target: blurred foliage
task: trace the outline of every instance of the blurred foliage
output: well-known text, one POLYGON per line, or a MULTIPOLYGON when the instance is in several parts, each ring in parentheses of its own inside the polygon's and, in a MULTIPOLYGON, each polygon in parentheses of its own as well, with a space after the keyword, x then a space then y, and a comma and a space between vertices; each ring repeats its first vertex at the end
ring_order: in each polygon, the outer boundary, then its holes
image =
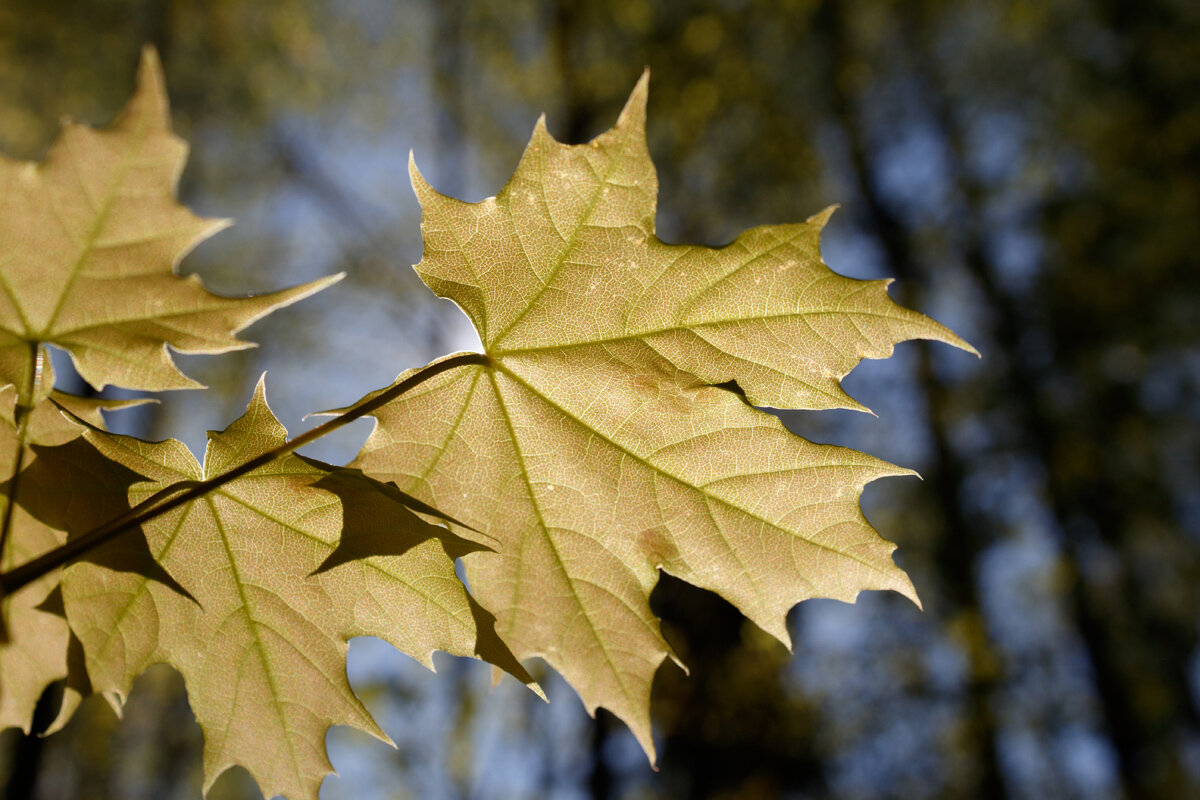
MULTIPOLYGON (((1200 5, 1186 0, 860 0, 805 0, 406 2, 123 0, 67 2, 7 0, 0 12, 0 147, 11 155, 40 158, 62 113, 104 121, 127 95, 139 46, 150 40, 162 50, 178 129, 195 147, 183 191, 202 213, 237 216, 240 224, 184 263, 233 290, 273 288, 344 268, 362 312, 347 318, 335 293, 314 312, 341 343, 319 348, 285 323, 251 331, 266 347, 206 374, 228 400, 204 426, 223 427, 265 363, 298 400, 294 414, 335 405, 458 343, 457 328, 417 291, 407 266, 420 256, 416 212, 402 169, 409 147, 434 186, 475 199, 495 192, 510 172, 540 110, 557 136, 578 142, 608 127, 644 65, 652 68, 650 145, 661 174, 660 232, 669 241, 725 242, 748 225, 795 220, 840 202, 824 246, 833 268, 859 277, 898 276, 892 294, 960 331, 985 354, 981 362, 912 345, 848 378, 852 392, 880 415, 782 414, 804 436, 851 445, 920 470, 925 481, 889 481, 868 491, 868 513, 913 575, 926 611, 891 596, 864 596, 855 607, 809 602, 794 612, 792 657, 712 596, 665 579, 653 601, 692 675, 664 666, 655 684, 662 771, 653 774, 609 716, 585 727, 578 705, 531 706, 453 665, 436 679, 397 668, 364 668, 359 681, 401 749, 372 751, 373 766, 328 782, 330 797, 996 797, 1177 798, 1200 794, 1200 725, 1196 701, 1200 560, 1200 5)), ((195 796, 196 740, 174 678, 153 674, 140 683, 119 726, 101 703, 40 748, 39 797, 195 796)), ((190 423, 213 397, 168 401, 161 433, 190 423)), ((5 734, 12 798, 36 748, 5 734)), ((236 776, 218 787, 239 797, 236 776)))

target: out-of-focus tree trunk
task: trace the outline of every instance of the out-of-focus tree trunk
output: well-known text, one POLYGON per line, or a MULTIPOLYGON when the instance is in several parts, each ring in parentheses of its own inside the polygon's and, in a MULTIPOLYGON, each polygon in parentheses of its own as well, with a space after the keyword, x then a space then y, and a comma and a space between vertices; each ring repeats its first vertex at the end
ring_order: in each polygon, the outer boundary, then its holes
MULTIPOLYGON (((945 606, 942 612, 949 629, 961 631, 958 643, 966 652, 970 670, 965 701, 966 728, 965 745, 971 749, 978 773, 972 795, 981 798, 1004 798, 1004 778, 998 762, 995 712, 996 660, 985 626, 977 574, 979 555, 995 536, 985 519, 971 518, 961 502, 960 489, 967 467, 949 444, 948 390, 933 375, 926 342, 918 343, 917 379, 924 396, 934 457, 922 476, 938 501, 939 534, 931 549, 945 606)), ((903 297, 893 289, 898 301, 910 307, 923 308, 921 287, 923 281, 905 224, 892 212, 879 189, 876 166, 871 161, 866 131, 854 108, 859 99, 853 93, 853 40, 847 26, 848 7, 836 2, 825 2, 815 21, 827 53, 826 80, 831 92, 827 103, 847 145, 856 190, 862 205, 857 212, 867 231, 877 240, 886 256, 886 271, 901 281, 903 297)))

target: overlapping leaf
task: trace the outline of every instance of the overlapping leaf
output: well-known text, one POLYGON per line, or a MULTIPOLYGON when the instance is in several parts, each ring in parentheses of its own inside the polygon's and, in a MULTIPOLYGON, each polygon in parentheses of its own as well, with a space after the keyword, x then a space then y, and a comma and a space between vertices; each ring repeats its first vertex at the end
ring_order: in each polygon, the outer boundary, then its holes
POLYGON ((625 719, 652 755, 648 701, 653 672, 670 652, 647 602, 659 568, 723 595, 766 630, 787 643, 784 615, 795 602, 815 595, 851 601, 863 589, 892 589, 916 598, 909 580, 891 561, 892 548, 864 520, 857 502, 865 482, 905 471, 852 450, 809 443, 715 384, 735 380, 754 404, 803 408, 860 407, 841 390, 839 380, 863 358, 888 356, 897 341, 926 337, 969 348, 945 327, 889 301, 885 281, 854 281, 836 275, 819 260, 818 236, 827 214, 801 224, 756 228, 720 249, 666 245, 654 237, 656 180, 643 135, 647 83, 643 77, 614 128, 584 146, 556 143, 540 122, 515 174, 498 196, 473 205, 440 195, 412 171, 422 211, 426 253, 417 270, 434 291, 459 303, 478 329, 489 363, 446 371, 377 411, 378 426, 353 465, 397 485, 484 533, 497 550, 467 557, 468 577, 482 603, 497 613, 499 633, 520 657, 543 656, 576 687, 590 711, 601 704, 625 719))
MULTIPOLYGON (((268 797, 315 798, 320 781, 330 769, 323 742, 330 724, 352 725, 387 740, 349 688, 344 668, 349 637, 378 635, 430 667, 433 650, 483 658, 531 681, 494 632, 492 618, 471 599, 454 573, 452 558, 475 547, 413 515, 391 489, 358 474, 288 455, 148 523, 144 530, 155 558, 187 589, 194 601, 141 576, 92 564, 75 564, 67 570, 62 583, 68 620, 83 645, 92 689, 126 694, 136 676, 156 661, 171 664, 185 677, 191 705, 205 734, 206 788, 232 764, 246 767, 268 797), (347 560, 336 555, 345 550, 381 554, 347 560)), ((149 479, 130 488, 129 502, 136 503, 171 485, 204 480, 284 443, 287 433, 268 410, 261 383, 244 416, 222 432, 211 434, 203 469, 177 440, 153 443, 91 430, 85 436, 106 456, 149 479)))
MULTIPOLYGON (((0 643, 0 728, 17 727, 29 733, 34 708, 44 689, 50 684, 66 676, 66 661, 69 633, 65 617, 41 606, 57 585, 59 576, 56 571, 41 578, 19 594, 0 600, 6 639, 0 643)), ((0 558, 0 569, 7 570, 65 542, 67 533, 39 522, 19 506, 9 509, 10 497, 8 492, 0 496, 0 517, 9 516, 9 532, 4 552, 0 558)), ((11 476, 15 470, 18 447, 14 411, 16 396, 15 386, 0 388, 0 474, 11 476)))
MULTIPOLYGON (((68 536, 68 517, 86 516, 88 525, 104 521, 113 509, 95 506, 78 479, 81 472, 96 463, 79 449, 80 426, 68 422, 54 405, 44 403, 31 410, 21 460, 24 466, 19 480, 8 477, 0 492, 0 518, 7 514, 10 498, 16 499, 9 521, 8 541, 0 566, 6 571, 64 543, 68 536), (53 506, 55 519, 48 519, 44 511, 53 506), (47 469, 47 461, 65 469, 47 469), (44 461, 38 454, 50 454, 44 461)), ((0 642, 0 729, 17 726, 28 733, 35 705, 46 686, 67 675, 68 627, 57 599, 51 597, 58 584, 59 572, 55 570, 6 600, 3 611, 8 640, 0 642)), ((19 445, 15 417, 16 387, 0 388, 0 474, 11 476, 15 470, 19 445)), ((144 402, 76 398, 53 392, 54 400, 101 427, 100 409, 114 409, 144 402)), ((43 384, 52 386, 53 378, 48 371, 43 384)), ((108 477, 119 481, 118 470, 108 477)))
MULTIPOLYGON (((46 344, 66 348, 81 375, 97 389, 111 383, 131 388, 153 390, 198 387, 177 369, 168 351, 218 353, 250 346, 234 334, 266 314, 322 289, 338 276, 258 297, 232 299, 210 294, 195 276, 179 277, 174 271, 180 259, 202 240, 226 225, 226 221, 201 219, 175 201, 175 188, 186 157, 187 145, 171 132, 161 70, 153 50, 144 50, 137 89, 118 121, 103 131, 68 123, 43 164, 19 163, 0 156, 0 446, 1 511, 4 521, 0 570, 19 566, 128 509, 127 488, 141 476, 109 460, 80 437, 81 428, 65 419, 50 397, 99 427, 99 409, 122 404, 54 396, 46 344)), ((63 614, 57 569, 3 600, 6 629, 0 647, 0 726, 29 727, 32 710, 45 685, 69 673, 68 653, 78 653, 63 614)), ((162 593, 185 592, 152 558, 141 534, 128 534, 85 555, 99 569, 127 573, 123 579, 157 581, 162 593)), ((89 685, 77 668, 69 677, 67 696, 56 726, 64 723, 89 685)))
POLYGON ((143 53, 137 90, 119 119, 110 128, 98 131, 80 124, 68 124, 42 164, 18 163, 0 156, 0 384, 27 385, 39 344, 52 343, 69 351, 80 374, 97 390, 110 383, 134 389, 159 390, 198 387, 176 368, 166 347, 186 353, 219 353, 250 346, 233 335, 274 309, 308 296, 337 277, 253 298, 230 299, 207 292, 195 276, 181 277, 173 273, 177 262, 198 243, 226 225, 226 221, 201 219, 175 201, 175 188, 186 157, 187 145, 171 132, 161 71, 153 51, 143 53))

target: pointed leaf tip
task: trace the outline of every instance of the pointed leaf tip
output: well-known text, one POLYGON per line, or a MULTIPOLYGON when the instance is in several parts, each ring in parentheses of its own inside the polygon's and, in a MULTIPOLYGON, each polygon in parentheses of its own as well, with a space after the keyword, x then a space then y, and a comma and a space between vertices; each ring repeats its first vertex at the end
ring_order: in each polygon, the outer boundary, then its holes
POLYGON ((823 230, 836 211, 840 210, 841 204, 834 203, 807 218, 806 222, 812 224, 816 225, 823 230))
POLYGON ((266 395, 265 383, 268 372, 264 370, 260 375, 256 382, 251 401, 250 401, 247 408, 260 404, 269 410, 269 406, 267 402, 266 395))
POLYGON ((645 123, 649 88, 650 68, 646 66, 630 94, 617 120, 615 127, 620 128, 632 126, 638 129, 644 129, 645 123))
POLYGON ((557 138, 552 135, 548 130, 547 117, 545 113, 541 113, 535 122, 534 129, 528 147, 532 147, 539 142, 545 140, 553 142, 558 142, 557 138))
POLYGON ((162 72, 161 61, 155 46, 151 44, 145 44, 141 49, 138 70, 138 74, 139 82, 146 80, 153 80, 157 77, 161 77, 162 72))
POLYGON ((152 122, 154 129, 170 133, 169 102, 161 60, 155 47, 147 43, 141 50, 136 79, 136 90, 126 106, 125 116, 136 117, 143 105, 150 106, 145 110, 152 115, 147 121, 152 122))
POLYGON ((141 47, 140 55, 139 70, 149 69, 161 69, 160 58, 155 45, 151 43, 146 43, 141 47))
POLYGON ((424 213, 430 199, 442 197, 441 193, 434 188, 423 175, 417 165, 414 152, 410 149, 409 156, 409 174, 411 186, 424 213))

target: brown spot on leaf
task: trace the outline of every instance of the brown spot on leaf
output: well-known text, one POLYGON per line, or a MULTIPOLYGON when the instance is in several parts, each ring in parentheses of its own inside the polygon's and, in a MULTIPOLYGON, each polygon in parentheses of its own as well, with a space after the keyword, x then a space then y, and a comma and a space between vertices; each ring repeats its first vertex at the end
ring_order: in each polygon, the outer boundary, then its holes
POLYGON ((679 552, 665 525, 658 525, 641 531, 638 535, 637 542, 639 551, 645 554, 649 563, 656 568, 678 558, 679 552))

